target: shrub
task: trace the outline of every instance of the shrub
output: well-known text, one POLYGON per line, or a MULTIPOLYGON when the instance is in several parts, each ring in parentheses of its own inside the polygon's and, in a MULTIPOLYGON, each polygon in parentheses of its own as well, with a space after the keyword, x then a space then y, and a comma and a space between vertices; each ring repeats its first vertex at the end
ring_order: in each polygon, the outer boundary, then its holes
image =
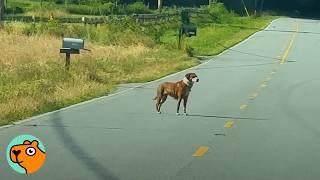
POLYGON ((114 3, 106 3, 104 4, 96 4, 92 6, 86 5, 68 5, 67 7, 67 11, 72 14, 90 15, 108 15, 112 14, 113 4, 114 3))
POLYGON ((126 13, 129 14, 147 14, 153 12, 142 2, 136 2, 132 4, 130 4, 124 9, 126 9, 126 13))
POLYGON ((65 0, 55 0, 56 5, 57 4, 61 4, 60 5, 65 3, 65 0))
POLYGON ((20 7, 15 6, 13 7, 8 7, 5 9, 5 13, 8 14, 20 14, 25 12, 25 10, 24 9, 20 7))
POLYGON ((223 3, 215 3, 205 8, 205 12, 206 12, 210 15, 213 20, 219 23, 228 23, 232 22, 234 16, 236 16, 233 12, 229 12, 225 7, 223 3))
POLYGON ((91 6, 83 5, 68 5, 67 8, 66 8, 69 13, 74 14, 86 14, 88 15, 93 14, 93 8, 89 7, 91 6))
POLYGON ((194 56, 194 52, 195 52, 194 48, 189 45, 186 45, 185 50, 186 54, 190 57, 193 57, 194 56))

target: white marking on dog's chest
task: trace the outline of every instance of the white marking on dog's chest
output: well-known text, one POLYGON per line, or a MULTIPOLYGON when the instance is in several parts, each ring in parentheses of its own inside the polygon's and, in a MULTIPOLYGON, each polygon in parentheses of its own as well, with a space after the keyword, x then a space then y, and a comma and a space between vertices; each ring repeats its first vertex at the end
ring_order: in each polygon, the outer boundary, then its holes
POLYGON ((185 84, 191 89, 193 85, 193 82, 191 82, 186 78, 184 78, 183 81, 184 85, 185 84))
POLYGON ((184 78, 183 81, 183 83, 187 85, 187 88, 185 93, 185 97, 188 97, 190 92, 193 85, 193 82, 191 82, 186 78, 184 78))

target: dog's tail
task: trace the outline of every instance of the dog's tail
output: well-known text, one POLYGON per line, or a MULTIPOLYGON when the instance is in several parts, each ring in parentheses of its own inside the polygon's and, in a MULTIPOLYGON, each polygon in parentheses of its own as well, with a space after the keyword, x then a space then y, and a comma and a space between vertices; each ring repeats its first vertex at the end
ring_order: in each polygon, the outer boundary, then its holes
POLYGON ((155 97, 154 96, 153 100, 157 100, 160 95, 160 98, 162 93, 163 95, 163 89, 161 85, 157 88, 157 93, 155 97))

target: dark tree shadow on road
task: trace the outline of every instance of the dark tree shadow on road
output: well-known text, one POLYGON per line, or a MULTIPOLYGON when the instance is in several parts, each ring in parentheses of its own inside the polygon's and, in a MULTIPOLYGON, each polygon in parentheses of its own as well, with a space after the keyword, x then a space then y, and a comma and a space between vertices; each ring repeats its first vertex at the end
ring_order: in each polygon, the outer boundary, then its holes
POLYGON ((82 161, 84 166, 90 171, 91 171, 98 177, 96 178, 107 180, 117 180, 120 178, 115 177, 115 175, 103 166, 103 165, 91 158, 93 152, 88 152, 84 150, 81 146, 79 146, 71 134, 66 131, 67 128, 64 127, 63 120, 60 115, 60 112, 56 112, 51 115, 51 121, 53 124, 59 138, 64 145, 71 153, 73 155, 80 161, 82 161))

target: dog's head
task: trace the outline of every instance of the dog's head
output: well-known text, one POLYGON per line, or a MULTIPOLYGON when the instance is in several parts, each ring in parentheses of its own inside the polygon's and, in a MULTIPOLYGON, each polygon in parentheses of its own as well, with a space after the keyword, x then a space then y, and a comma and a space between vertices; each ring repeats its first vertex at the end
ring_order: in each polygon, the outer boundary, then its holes
POLYGON ((194 82, 199 82, 199 80, 198 76, 194 73, 189 73, 184 76, 189 80, 187 81, 194 82))

